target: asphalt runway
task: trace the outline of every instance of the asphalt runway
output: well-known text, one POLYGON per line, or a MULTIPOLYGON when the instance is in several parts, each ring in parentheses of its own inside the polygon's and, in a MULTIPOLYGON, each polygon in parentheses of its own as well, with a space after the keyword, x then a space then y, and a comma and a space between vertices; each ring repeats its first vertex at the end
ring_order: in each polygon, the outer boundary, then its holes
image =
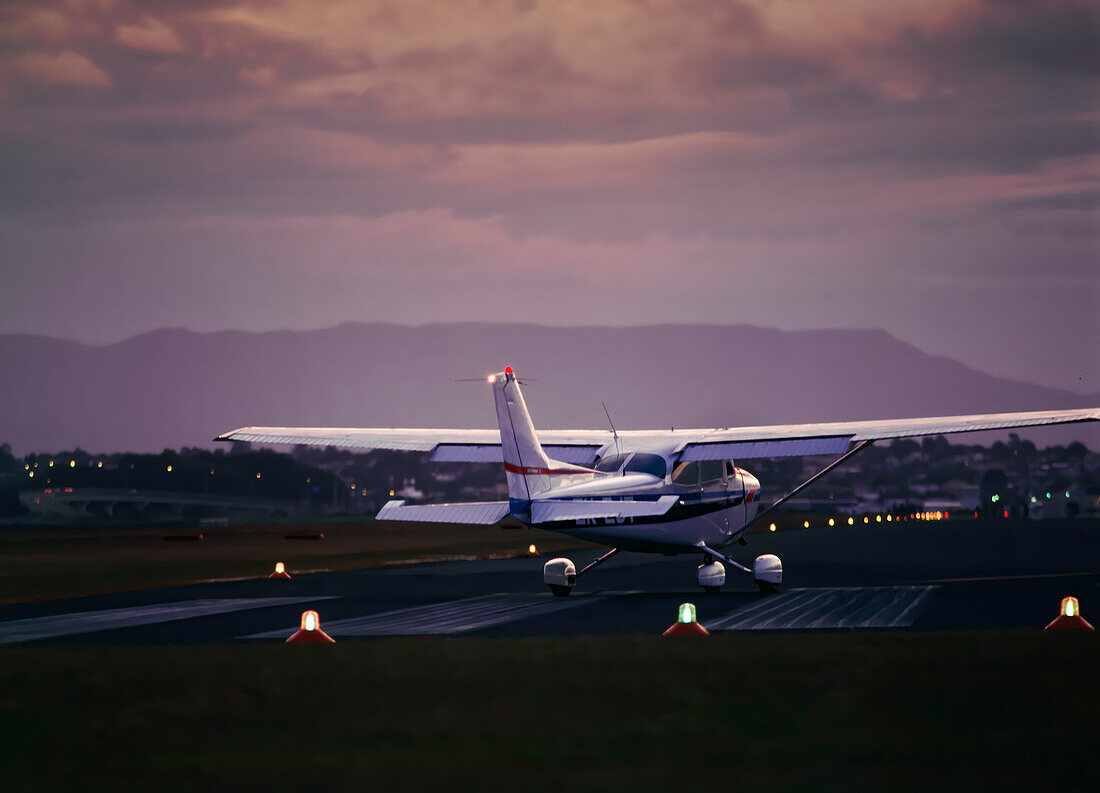
MULTIPOLYGON (((696 603, 699 621, 712 632, 909 630, 916 631, 1040 628, 1056 616, 1061 597, 1075 595, 1087 620, 1100 621, 1100 522, 1094 520, 978 523, 971 521, 823 528, 752 535, 748 548, 733 547, 731 556, 748 564, 760 553, 776 553, 784 560, 785 582, 779 594, 761 595, 746 576, 729 572, 723 592, 707 595, 695 585, 695 556, 663 557, 623 553, 586 575, 568 598, 554 598, 541 583, 542 559, 529 558, 423 564, 401 569, 370 569, 300 575, 289 581, 267 579, 216 583, 7 606, 0 614, 0 646, 23 645, 89 646, 279 642, 295 631, 303 609, 318 611, 323 629, 339 641, 395 636, 482 636, 491 637, 659 634, 675 620, 680 602, 696 603)), ((571 556, 579 568, 599 554, 587 550, 571 556)))

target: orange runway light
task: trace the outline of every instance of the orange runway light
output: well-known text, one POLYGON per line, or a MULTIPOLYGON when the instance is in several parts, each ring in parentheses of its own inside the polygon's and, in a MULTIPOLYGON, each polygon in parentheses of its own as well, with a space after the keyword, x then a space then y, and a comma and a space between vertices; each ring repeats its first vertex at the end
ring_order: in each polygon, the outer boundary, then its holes
POLYGON ((334 643, 334 639, 320 628, 319 615, 315 610, 308 610, 302 613, 300 629, 287 639, 285 643, 325 644, 334 643))
POLYGON ((527 550, 527 556, 532 557, 538 557, 541 555, 538 551, 535 544, 531 543, 527 550))
POLYGON ((1081 616, 1078 598, 1068 595, 1061 600, 1061 612, 1053 621, 1046 626, 1045 630, 1093 631, 1094 627, 1081 616))
POLYGON ((277 562, 274 571, 267 577, 270 579, 281 579, 290 580, 291 578, 290 574, 286 572, 284 562, 277 562))

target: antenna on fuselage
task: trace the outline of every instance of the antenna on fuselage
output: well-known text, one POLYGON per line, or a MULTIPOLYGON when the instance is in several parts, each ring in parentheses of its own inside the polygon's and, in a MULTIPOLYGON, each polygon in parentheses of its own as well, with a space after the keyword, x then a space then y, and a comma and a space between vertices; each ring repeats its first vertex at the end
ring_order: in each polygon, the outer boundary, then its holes
POLYGON ((601 401, 602 406, 608 419, 616 445, 616 450, 619 455, 622 454, 618 435, 605 402, 601 401))

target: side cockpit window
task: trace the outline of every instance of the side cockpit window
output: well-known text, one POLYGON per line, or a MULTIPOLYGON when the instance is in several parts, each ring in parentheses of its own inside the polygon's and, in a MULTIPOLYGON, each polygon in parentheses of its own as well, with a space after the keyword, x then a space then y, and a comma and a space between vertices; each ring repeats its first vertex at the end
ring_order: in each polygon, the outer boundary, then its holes
POLYGON ((680 462, 674 469, 672 476, 672 483, 684 486, 697 486, 699 482, 699 464, 696 462, 680 462))
POLYGON ((719 460, 700 461, 700 484, 704 486, 720 481, 723 477, 724 467, 724 462, 719 460))

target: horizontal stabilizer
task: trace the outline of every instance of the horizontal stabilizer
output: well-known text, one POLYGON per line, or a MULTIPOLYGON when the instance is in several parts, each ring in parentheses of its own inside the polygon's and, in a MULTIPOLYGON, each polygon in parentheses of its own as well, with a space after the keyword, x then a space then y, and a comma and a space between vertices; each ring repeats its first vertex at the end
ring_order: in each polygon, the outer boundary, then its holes
POLYGON ((466 524, 494 525, 509 514, 509 502, 482 502, 447 504, 405 505, 404 500, 393 500, 386 503, 376 516, 376 520, 466 524))
POLYGON ((620 519, 630 517, 657 516, 666 514, 678 500, 678 495, 661 496, 658 500, 624 500, 620 501, 600 500, 545 500, 531 502, 532 522, 537 524, 569 520, 594 519, 620 519))

